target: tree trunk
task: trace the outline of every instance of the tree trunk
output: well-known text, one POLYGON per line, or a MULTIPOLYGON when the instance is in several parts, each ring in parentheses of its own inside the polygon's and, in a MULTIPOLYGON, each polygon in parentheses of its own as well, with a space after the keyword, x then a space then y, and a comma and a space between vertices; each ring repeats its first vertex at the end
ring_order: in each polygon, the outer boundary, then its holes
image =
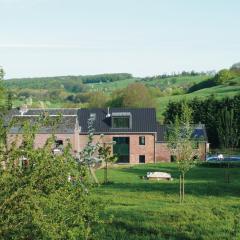
POLYGON ((107 183, 108 181, 108 164, 106 160, 105 163, 105 178, 104 182, 107 183))
POLYGON ((182 174, 180 174, 179 179, 179 198, 181 204, 182 202, 182 174))
POLYGON ((96 184, 99 184, 99 182, 95 174, 95 172, 92 167, 89 167, 90 172, 93 179, 96 184))
POLYGON ((182 177, 182 202, 184 202, 185 194, 185 176, 183 172, 182 177))
POLYGON ((227 178, 227 182, 229 185, 230 181, 230 168, 229 170, 230 166, 228 161, 228 165, 227 178))

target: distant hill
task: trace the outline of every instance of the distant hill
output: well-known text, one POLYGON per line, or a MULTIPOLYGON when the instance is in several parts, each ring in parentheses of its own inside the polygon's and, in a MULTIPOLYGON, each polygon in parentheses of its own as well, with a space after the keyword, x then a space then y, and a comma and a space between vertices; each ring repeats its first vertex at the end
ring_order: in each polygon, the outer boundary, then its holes
POLYGON ((95 95, 95 92, 101 93, 103 98, 110 98, 115 91, 122 89, 135 82, 141 83, 148 87, 151 92, 152 97, 156 99, 157 105, 156 104, 158 118, 162 119, 163 113, 169 101, 178 101, 184 99, 191 99, 195 97, 201 98, 205 98, 213 94, 218 98, 229 96, 230 97, 240 93, 240 74, 238 77, 238 72, 239 64, 234 64, 230 70, 223 70, 214 76, 212 73, 206 73, 184 72, 180 74, 166 75, 162 75, 144 78, 137 78, 128 73, 115 73, 94 75, 82 76, 84 75, 74 76, 62 76, 52 77, 30 78, 9 79, 4 81, 5 88, 11 90, 14 101, 14 106, 19 106, 27 101, 35 107, 42 106, 43 102, 48 107, 86 107, 91 96, 89 94, 95 95))
POLYGON ((110 73, 110 74, 88 75, 82 76, 84 75, 74 76, 68 76, 46 77, 25 78, 21 78, 9 79, 4 81, 4 85, 8 88, 17 88, 21 89, 25 88, 32 89, 48 89, 65 88, 66 90, 71 92, 71 91, 75 92, 74 88, 78 89, 78 85, 85 84, 97 83, 108 82, 114 82, 132 78, 132 75, 127 73, 110 73))

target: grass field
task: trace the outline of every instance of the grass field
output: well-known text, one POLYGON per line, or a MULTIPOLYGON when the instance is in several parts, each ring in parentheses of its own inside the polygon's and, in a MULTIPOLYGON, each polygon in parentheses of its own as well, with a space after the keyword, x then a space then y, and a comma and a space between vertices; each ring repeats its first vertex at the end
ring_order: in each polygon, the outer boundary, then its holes
MULTIPOLYGON (((240 168, 230 168, 230 184, 226 183, 224 179, 225 168, 194 167, 186 177, 186 203, 181 206, 178 202, 178 172, 175 164, 161 164, 151 165, 126 166, 121 166, 110 170, 109 175, 114 184, 102 185, 94 190, 95 195, 108 203, 105 214, 109 216, 114 216, 111 222, 107 224, 105 233, 101 235, 100 239, 129 240, 154 240, 169 239, 174 240, 181 239, 186 240, 190 239, 207 240, 240 239, 240 226, 239 222, 240 206, 239 202, 240 192, 240 168), (174 179, 173 181, 165 182, 156 182, 140 179, 149 171, 165 171, 171 173, 174 179)), ((103 169, 96 172, 100 180, 103 180, 103 169)))
POLYGON ((157 99, 157 107, 156 105, 158 119, 162 120, 163 118, 163 114, 170 100, 171 101, 179 101, 184 99, 188 100, 192 99, 196 97, 200 99, 203 99, 212 95, 213 94, 218 99, 220 99, 226 97, 232 97, 240 93, 240 82, 239 80, 239 85, 235 86, 221 85, 209 88, 202 89, 198 91, 192 93, 180 95, 169 96, 161 97, 157 99))
POLYGON ((117 89, 121 89, 126 87, 130 84, 135 82, 138 79, 134 78, 130 78, 132 79, 127 79, 119 81, 114 82, 102 83, 87 84, 89 87, 91 92, 92 91, 102 91, 106 93, 110 93, 115 90, 117 89))
POLYGON ((210 76, 206 75, 199 75, 197 76, 184 76, 170 77, 162 79, 154 79, 150 81, 146 81, 147 84, 151 86, 157 86, 161 88, 164 88, 173 86, 180 87, 192 85, 199 83, 210 78, 210 76))

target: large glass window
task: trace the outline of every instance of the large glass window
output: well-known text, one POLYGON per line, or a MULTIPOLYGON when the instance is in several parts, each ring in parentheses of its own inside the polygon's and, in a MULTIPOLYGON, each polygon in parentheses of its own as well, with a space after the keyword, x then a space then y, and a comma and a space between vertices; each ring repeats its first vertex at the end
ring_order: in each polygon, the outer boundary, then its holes
POLYGON ((113 117, 112 120, 112 128, 130 128, 130 120, 129 116, 119 116, 117 117, 113 117))
POLYGON ((113 145, 113 152, 118 158, 118 162, 124 163, 128 163, 129 161, 129 137, 113 137, 113 140, 116 144, 113 145))

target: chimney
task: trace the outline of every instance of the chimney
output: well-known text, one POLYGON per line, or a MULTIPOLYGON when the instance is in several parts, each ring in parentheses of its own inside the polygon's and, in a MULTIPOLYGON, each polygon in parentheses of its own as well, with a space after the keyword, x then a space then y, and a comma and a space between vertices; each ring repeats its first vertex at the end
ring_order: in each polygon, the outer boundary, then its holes
POLYGON ((21 106, 19 111, 21 116, 23 116, 28 110, 27 105, 23 105, 21 106))
POLYGON ((110 110, 109 106, 108 108, 106 118, 107 118, 111 117, 110 110))

